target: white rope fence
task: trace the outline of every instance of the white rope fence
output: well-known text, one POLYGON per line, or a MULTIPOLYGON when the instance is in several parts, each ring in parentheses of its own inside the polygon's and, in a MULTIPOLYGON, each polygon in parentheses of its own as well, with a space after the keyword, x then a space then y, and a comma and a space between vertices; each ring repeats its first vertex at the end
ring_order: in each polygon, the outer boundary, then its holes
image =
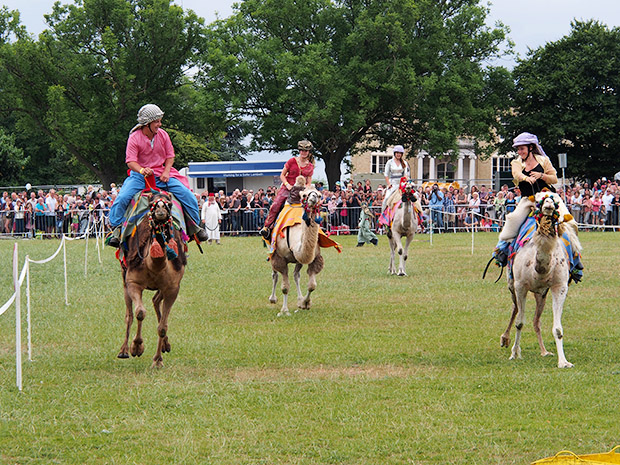
POLYGON ((5 304, 0 307, 0 317, 15 303, 15 333, 16 369, 16 385, 19 391, 22 391, 22 346, 21 336, 22 332, 21 311, 21 287, 26 280, 26 308, 28 360, 32 362, 32 342, 30 274, 30 264, 45 264, 55 259, 62 249, 63 253, 64 277, 65 305, 69 306, 66 248, 66 242, 69 241, 85 239, 85 255, 84 276, 87 277, 88 240, 92 232, 94 232, 99 263, 103 266, 101 255, 101 250, 104 244, 105 229, 103 219, 91 222, 89 217, 88 227, 82 236, 72 238, 62 235, 59 247, 50 257, 40 260, 32 260, 27 254, 20 274, 18 271, 19 264, 18 249, 18 243, 14 243, 13 258, 13 275, 14 293, 5 304))

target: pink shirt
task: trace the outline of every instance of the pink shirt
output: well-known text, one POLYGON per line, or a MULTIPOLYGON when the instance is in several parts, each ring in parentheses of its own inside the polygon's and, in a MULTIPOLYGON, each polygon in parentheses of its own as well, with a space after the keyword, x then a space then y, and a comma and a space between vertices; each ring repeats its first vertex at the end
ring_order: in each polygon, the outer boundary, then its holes
MULTIPOLYGON (((155 176, 158 177, 164 172, 164 164, 167 159, 175 157, 174 150, 169 136, 167 132, 160 128, 155 135, 153 139, 153 144, 151 147, 151 140, 139 129, 130 134, 127 142, 126 155, 126 163, 132 162, 136 162, 141 166, 153 169, 155 176)), ((181 175, 173 166, 170 171, 170 177, 180 180, 189 190, 189 183, 186 177, 181 175)))

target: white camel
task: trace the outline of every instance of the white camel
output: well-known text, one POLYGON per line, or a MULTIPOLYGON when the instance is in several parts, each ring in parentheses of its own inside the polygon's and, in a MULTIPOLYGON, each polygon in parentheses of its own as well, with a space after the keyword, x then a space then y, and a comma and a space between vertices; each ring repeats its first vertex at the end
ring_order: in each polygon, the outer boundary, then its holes
POLYGON ((296 284, 299 309, 308 309, 312 306, 310 296, 316 287, 316 275, 324 268, 324 260, 321 254, 318 242, 319 226, 314 219, 318 211, 321 195, 317 190, 310 188, 302 192, 303 205, 306 210, 307 218, 299 224, 288 227, 283 238, 279 234, 276 239, 275 250, 271 258, 273 285, 272 293, 269 299, 274 305, 277 301, 276 288, 278 277, 278 273, 282 274, 282 281, 283 305, 277 316, 290 315, 287 303, 290 286, 288 274, 288 266, 291 262, 295 264, 293 276, 296 284), (303 297, 300 286, 300 272, 303 265, 308 265, 307 272, 309 277, 307 294, 303 297))
POLYGON ((540 317, 545 305, 547 293, 551 290, 553 305, 553 327, 552 331, 558 354, 558 368, 565 368, 574 366, 566 360, 563 347, 563 331, 561 320, 564 302, 567 296, 570 265, 561 237, 567 226, 562 221, 558 212, 560 200, 558 195, 550 192, 541 192, 536 195, 537 219, 538 227, 531 240, 516 253, 512 268, 512 277, 509 273, 508 283, 513 302, 513 311, 508 327, 501 337, 501 345, 507 347, 510 340, 509 334, 511 325, 515 322, 516 333, 510 359, 521 358, 520 340, 525 318, 525 306, 527 293, 531 290, 536 296, 536 310, 533 322, 542 356, 551 355, 545 348, 540 331, 540 317))
POLYGON ((394 195, 400 194, 400 199, 391 198, 389 204, 396 204, 398 200, 403 200, 396 210, 391 228, 388 231, 388 235, 391 253, 390 263, 388 273, 393 275, 406 276, 405 266, 408 255, 408 249, 416 231, 418 226, 417 214, 414 207, 417 201, 417 196, 415 192, 413 181, 407 181, 403 192, 397 191, 394 195), (399 256, 399 266, 397 271, 395 264, 395 258, 396 252, 399 256), (405 245, 403 248, 402 241, 405 236, 405 245))

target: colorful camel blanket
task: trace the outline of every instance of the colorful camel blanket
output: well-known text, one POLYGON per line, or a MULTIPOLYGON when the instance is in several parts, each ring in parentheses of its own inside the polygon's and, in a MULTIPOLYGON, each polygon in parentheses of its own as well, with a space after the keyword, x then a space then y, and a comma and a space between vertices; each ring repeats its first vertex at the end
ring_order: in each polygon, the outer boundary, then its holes
MULTIPOLYGON (((537 228, 537 222, 533 216, 528 216, 528 217, 520 229, 519 233, 512 243, 509 247, 508 270, 509 276, 512 277, 512 267, 516 253, 531 240, 537 228)), ((569 271, 571 275, 577 274, 581 276, 583 271, 575 268, 579 256, 578 252, 573 251, 569 236, 565 233, 561 237, 565 249, 566 255, 570 263, 569 271)))
POLYGON ((381 214, 378 221, 382 225, 387 226, 391 228, 394 218, 396 211, 402 203, 402 200, 398 200, 392 207, 388 206, 386 208, 381 214))
MULTIPOLYGON (((159 191, 146 189, 136 194, 129 205, 125 213, 125 220, 122 225, 121 236, 121 243, 125 243, 127 239, 134 234, 137 227, 144 218, 146 214, 150 209, 149 203, 150 195, 159 193, 159 191)), ((182 232, 183 239, 186 243, 189 238, 186 233, 187 227, 185 220, 181 203, 171 194, 161 191, 170 196, 172 203, 171 213, 172 213, 174 227, 182 232)))
MULTIPOLYGON (((402 204, 402 200, 398 200, 392 207, 388 206, 386 208, 381 214, 378 220, 379 224, 392 228, 393 221, 397 210, 402 204)), ((414 205, 414 210, 416 214, 417 218, 418 224, 421 224, 421 211, 418 207, 416 202, 414 205)))
MULTIPOLYGON (((269 253, 270 258, 276 250, 276 240, 278 236, 284 238, 285 234, 287 228, 301 223, 305 212, 301 204, 295 204, 291 205, 285 203, 277 219, 273 229, 270 241, 266 241, 268 245, 269 253)), ((319 228, 319 232, 318 243, 321 248, 334 247, 340 254, 342 250, 341 245, 330 238, 319 228)))

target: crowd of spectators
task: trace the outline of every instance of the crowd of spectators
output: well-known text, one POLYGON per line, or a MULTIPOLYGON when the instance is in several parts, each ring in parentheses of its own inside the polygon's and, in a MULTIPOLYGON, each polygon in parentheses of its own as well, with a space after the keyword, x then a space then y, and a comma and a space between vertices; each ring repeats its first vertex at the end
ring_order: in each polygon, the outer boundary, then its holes
POLYGON ((77 189, 73 189, 68 193, 58 193, 56 189, 32 191, 11 192, 3 191, 0 200, 0 233, 32 238, 39 237, 45 238, 58 237, 63 234, 71 236, 77 236, 85 233, 89 224, 97 223, 104 219, 117 193, 117 188, 113 185, 111 191, 101 190, 97 191, 93 186, 89 186, 83 195, 77 194, 77 189))
MULTIPOLYGON (((52 237, 64 234, 75 236, 85 234, 89 224, 105 221, 110 207, 117 195, 117 188, 113 185, 110 190, 98 190, 89 185, 82 196, 74 189, 67 193, 60 193, 53 189, 47 191, 3 192, 0 201, 0 233, 30 237, 52 237)), ((423 211, 420 229, 427 232, 485 231, 499 231, 505 216, 514 210, 520 198, 520 190, 504 185, 496 192, 483 185, 474 185, 467 189, 452 185, 426 183, 417 189, 423 211)), ((319 182, 314 185, 323 194, 322 225, 325 230, 339 234, 346 234, 357 230, 362 204, 367 205, 377 218, 380 214, 385 186, 381 185, 373 189, 369 180, 362 182, 337 183, 332 191, 319 182)), ((620 225, 620 189, 618 182, 602 178, 593 183, 574 183, 558 190, 581 229, 588 230, 620 225)), ((262 227, 277 190, 276 185, 255 191, 243 189, 227 194, 221 190, 214 195, 222 213, 221 233, 231 235, 255 235, 262 227)), ((208 191, 197 195, 200 207, 206 201, 208 191)), ((382 233, 375 220, 375 230, 382 233)))

